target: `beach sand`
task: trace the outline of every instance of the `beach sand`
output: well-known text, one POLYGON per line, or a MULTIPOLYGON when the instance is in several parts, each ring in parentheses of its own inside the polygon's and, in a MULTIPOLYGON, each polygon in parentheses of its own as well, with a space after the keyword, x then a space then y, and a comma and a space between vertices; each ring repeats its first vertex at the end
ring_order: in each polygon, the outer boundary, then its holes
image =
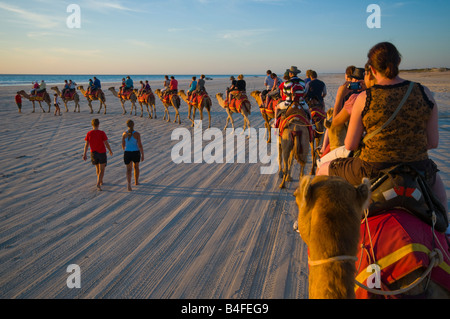
MULTIPOLYGON (((298 184, 299 165, 294 163, 293 181, 280 191, 278 174, 260 175, 261 163, 229 163, 217 164, 173 163, 171 156, 172 147, 179 142, 171 140, 171 134, 177 128, 183 127, 192 130, 187 115, 187 106, 183 101, 180 110, 182 125, 163 121, 163 106, 157 98, 157 119, 123 114, 118 100, 107 90, 110 84, 103 84, 107 100, 107 114, 89 114, 87 103, 81 96, 81 113, 73 113, 74 104, 69 104, 68 114, 62 106, 62 117, 43 112, 37 106, 36 113, 31 113, 31 102, 23 99, 22 115, 18 113, 14 100, 15 92, 25 87, 0 87, 0 168, 0 298, 134 298, 177 299, 246 298, 308 298, 307 247, 292 226, 298 213, 293 193, 298 184), (94 117, 100 119, 100 129, 107 133, 114 155, 109 157, 102 192, 96 190, 95 169, 89 161, 82 161, 84 138, 94 117), (141 163, 140 185, 127 192, 125 166, 122 159, 121 136, 128 118, 135 120, 135 129, 141 133, 145 152, 145 161, 141 163), (69 289, 66 282, 71 274, 66 268, 74 263, 81 269, 81 288, 69 289)), ((438 149, 429 152, 440 169, 449 197, 450 193, 450 166, 447 161, 450 148, 450 72, 408 73, 401 74, 405 78, 420 82, 432 89, 439 107, 440 144, 438 149)), ((223 130, 227 116, 214 97, 217 92, 224 92, 230 81, 214 79, 205 83, 213 101, 211 127, 223 130)), ((338 86, 343 82, 343 75, 330 75, 322 77, 328 88, 327 108, 333 106, 338 86)), ((264 122, 254 99, 250 98, 252 104, 251 127, 264 128, 264 122)), ((248 92, 263 88, 263 77, 246 78, 248 92)), ((242 115, 234 114, 236 127, 243 127, 242 115)), ((186 89, 189 81, 180 81, 179 89, 186 89)), ((151 82, 153 90, 162 87, 162 83, 151 82)), ((98 102, 94 102, 94 111, 98 110, 98 102)))

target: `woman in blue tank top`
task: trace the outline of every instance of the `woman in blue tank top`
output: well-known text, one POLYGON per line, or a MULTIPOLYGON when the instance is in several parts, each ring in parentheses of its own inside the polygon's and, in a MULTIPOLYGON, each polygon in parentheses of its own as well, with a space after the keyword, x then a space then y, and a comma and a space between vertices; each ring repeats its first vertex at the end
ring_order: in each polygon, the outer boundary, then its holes
POLYGON ((134 131, 134 123, 131 119, 126 122, 128 130, 123 133, 122 140, 122 147, 124 151, 124 162, 126 166, 127 189, 130 191, 132 190, 131 185, 131 177, 134 164, 134 171, 135 185, 139 185, 139 162, 144 160, 144 153, 140 135, 138 132, 134 131))

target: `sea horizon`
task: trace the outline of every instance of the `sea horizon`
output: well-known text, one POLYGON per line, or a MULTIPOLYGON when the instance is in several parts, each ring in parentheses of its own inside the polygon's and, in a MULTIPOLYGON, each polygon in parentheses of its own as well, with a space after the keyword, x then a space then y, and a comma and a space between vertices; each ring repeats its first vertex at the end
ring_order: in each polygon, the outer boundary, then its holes
MULTIPOLYGON (((126 74, 128 75, 118 74, 100 74, 96 75, 78 74, 0 74, 0 86, 30 86, 36 81, 40 82, 43 80, 48 84, 63 84, 65 80, 72 80, 79 84, 86 84, 95 76, 100 79, 101 82, 106 83, 114 83, 121 82, 124 77, 129 76, 133 79, 134 83, 139 83, 139 81, 164 81, 165 75, 172 76, 172 74, 126 74)), ((212 80, 216 78, 221 79, 233 76, 237 77, 237 74, 205 74, 207 80, 212 80)), ((201 74, 196 75, 194 74, 173 74, 174 77, 178 80, 190 80, 194 75, 198 79, 201 74)), ((258 74, 244 74, 244 77, 260 77, 265 76, 264 74, 256 75, 258 74)))

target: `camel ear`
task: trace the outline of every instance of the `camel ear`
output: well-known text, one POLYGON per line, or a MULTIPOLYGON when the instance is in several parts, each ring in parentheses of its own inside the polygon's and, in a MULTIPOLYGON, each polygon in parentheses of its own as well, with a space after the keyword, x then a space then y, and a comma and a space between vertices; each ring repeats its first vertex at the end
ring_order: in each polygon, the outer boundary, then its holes
POLYGON ((363 178, 362 180, 362 184, 357 187, 357 194, 358 198, 363 205, 362 206, 362 207, 364 210, 368 208, 369 207, 370 199, 370 189, 371 185, 369 179, 367 178, 363 178))
POLYGON ((331 126, 331 122, 329 120, 325 120, 324 124, 327 129, 329 129, 331 126))
POLYGON ((311 182, 314 177, 310 175, 308 175, 301 178, 299 186, 293 195, 297 197, 300 196, 306 199, 308 199, 311 197, 312 193, 312 191, 311 182))

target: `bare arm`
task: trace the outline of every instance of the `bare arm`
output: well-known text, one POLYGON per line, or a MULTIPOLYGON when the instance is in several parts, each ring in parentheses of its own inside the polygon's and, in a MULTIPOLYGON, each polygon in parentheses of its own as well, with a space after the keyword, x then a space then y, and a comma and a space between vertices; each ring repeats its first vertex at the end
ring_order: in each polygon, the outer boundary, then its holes
POLYGON ((430 101, 434 104, 431 115, 427 123, 427 137, 428 143, 427 148, 430 149, 434 149, 438 147, 439 141, 438 118, 438 107, 431 92, 428 88, 424 86, 424 89, 425 93, 430 101))
POLYGON ((122 141, 121 146, 122 144, 122 149, 125 150, 125 138, 127 134, 126 133, 125 131, 122 136, 122 141))
POLYGON ((143 145, 142 145, 140 133, 135 132, 137 133, 134 134, 134 138, 135 137, 137 141, 137 145, 140 151, 141 157, 141 161, 144 161, 144 154, 143 145))
POLYGON ((364 129, 361 115, 366 103, 366 92, 362 92, 355 101, 350 118, 350 121, 345 141, 345 146, 347 150, 356 150, 360 143, 364 129))
POLYGON ((90 142, 86 141, 83 152, 83 156, 82 157, 85 162, 87 158, 87 155, 86 157, 87 151, 89 147, 89 143, 90 142))
POLYGON ((106 147, 109 151, 109 154, 112 155, 113 155, 113 153, 110 146, 108 141, 106 141, 108 140, 104 141, 104 143, 106 147))

